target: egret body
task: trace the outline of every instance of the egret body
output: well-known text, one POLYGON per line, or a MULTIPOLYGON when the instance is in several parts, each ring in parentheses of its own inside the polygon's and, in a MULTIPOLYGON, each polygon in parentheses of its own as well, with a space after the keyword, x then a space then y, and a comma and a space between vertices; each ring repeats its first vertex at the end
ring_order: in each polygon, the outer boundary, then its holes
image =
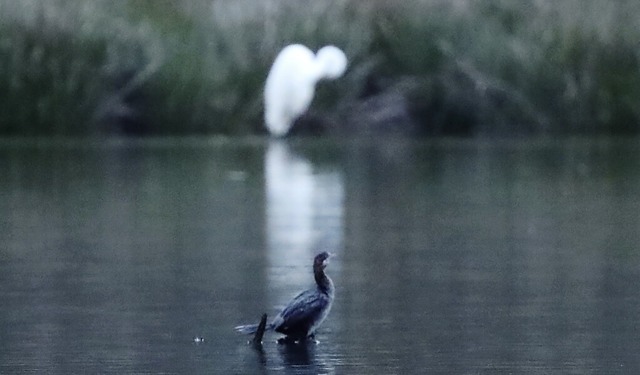
POLYGON ((338 48, 334 46, 326 46, 322 48, 315 54, 309 49, 303 45, 295 44, 286 47, 279 53, 274 62, 268 75, 265 86, 265 124, 271 134, 278 137, 286 135, 295 120, 307 110, 313 98, 316 83, 322 79, 335 79, 343 75, 347 65, 347 59, 344 53, 338 48))

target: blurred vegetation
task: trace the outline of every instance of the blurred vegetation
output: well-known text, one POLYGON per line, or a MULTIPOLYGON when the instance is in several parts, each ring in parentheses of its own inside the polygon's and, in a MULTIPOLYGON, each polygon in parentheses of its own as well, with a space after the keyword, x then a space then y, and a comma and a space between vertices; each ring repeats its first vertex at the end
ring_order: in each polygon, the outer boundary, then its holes
POLYGON ((633 0, 527 0, 407 0, 403 1, 345 0, 326 1, 308 0, 121 0, 0 0, 0 135, 35 135, 80 136, 108 134, 172 135, 217 134, 237 135, 262 132, 262 88, 270 64, 283 45, 300 42, 314 49, 330 43, 341 47, 350 59, 349 71, 342 79, 319 87, 313 110, 341 121, 366 99, 392 91, 404 98, 412 120, 421 134, 499 135, 540 134, 637 134, 640 127, 640 2, 633 0))

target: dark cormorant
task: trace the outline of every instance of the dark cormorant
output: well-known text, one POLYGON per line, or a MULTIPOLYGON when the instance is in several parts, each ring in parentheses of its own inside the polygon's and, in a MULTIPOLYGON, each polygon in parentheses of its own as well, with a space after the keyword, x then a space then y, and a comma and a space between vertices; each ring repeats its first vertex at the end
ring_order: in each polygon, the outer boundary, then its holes
MULTIPOLYGON (((315 257, 313 267, 314 275, 316 286, 299 294, 266 326, 266 330, 272 330, 286 335, 285 341, 299 341, 313 338, 315 331, 324 320, 328 314, 334 298, 334 286, 332 280, 325 274, 324 270, 332 254, 326 252, 322 252, 315 257)), ((241 333, 250 334, 255 333, 258 327, 257 323, 249 325, 243 325, 235 327, 235 330, 241 333)))

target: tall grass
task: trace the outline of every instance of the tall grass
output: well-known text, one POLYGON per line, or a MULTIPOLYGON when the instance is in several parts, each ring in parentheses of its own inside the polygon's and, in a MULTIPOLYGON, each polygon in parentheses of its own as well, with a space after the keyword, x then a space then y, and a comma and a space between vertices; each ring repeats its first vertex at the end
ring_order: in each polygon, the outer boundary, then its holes
POLYGON ((638 133, 640 117, 640 3, 634 0, 605 1, 595 0, 484 0, 327 1, 307 0, 126 0, 113 2, 105 0, 0 0, 0 135, 49 135, 80 136, 117 133, 138 134, 244 134, 262 132, 262 88, 270 63, 281 48, 288 43, 303 43, 314 49, 329 43, 343 48, 351 62, 344 78, 319 88, 314 110, 346 120, 350 111, 369 96, 399 91, 420 131, 427 134, 638 133))
POLYGON ((640 32, 640 3, 632 1, 603 2, 595 0, 539 1, 504 0, 486 1, 414 1, 403 2, 391 20, 383 20, 380 24, 380 38, 389 49, 387 62, 392 64, 389 71, 423 79, 421 83, 413 92, 422 119, 431 124, 424 126, 432 131, 458 131, 466 133, 567 133, 638 132, 640 123, 640 73, 640 47, 637 43, 640 32))
POLYGON ((112 7, 109 1, 48 1, 26 0, 17 2, 8 0, 0 2, 0 106, 0 133, 10 135, 87 135, 99 131, 98 125, 100 116, 107 113, 113 114, 129 110, 121 100, 127 93, 136 89, 148 68, 155 60, 152 49, 154 45, 143 25, 134 25, 116 15, 118 6, 112 7))

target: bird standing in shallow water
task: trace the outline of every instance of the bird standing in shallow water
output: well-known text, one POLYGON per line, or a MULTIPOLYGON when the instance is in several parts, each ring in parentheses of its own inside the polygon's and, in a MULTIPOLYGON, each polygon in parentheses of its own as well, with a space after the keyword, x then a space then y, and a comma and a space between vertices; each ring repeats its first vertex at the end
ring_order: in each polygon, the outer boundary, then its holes
POLYGON ((274 62, 267 77, 264 91, 265 117, 265 123, 267 128, 272 135, 279 137, 286 135, 296 119, 306 112, 313 98, 316 84, 320 79, 335 79, 343 75, 347 66, 347 59, 343 51, 334 46, 326 46, 322 48, 315 54, 305 46, 298 44, 294 44, 286 47, 279 53, 274 62))
MULTIPOLYGON (((313 269, 316 286, 297 295, 270 323, 266 325, 266 330, 272 330, 281 333, 285 335, 285 341, 290 342, 301 341, 314 338, 315 331, 324 320, 330 311, 334 298, 335 289, 332 280, 326 275, 324 271, 332 254, 323 251, 314 258, 313 269)), ((241 333, 250 334, 255 333, 258 328, 257 324, 243 325, 235 327, 235 330, 241 333)))

